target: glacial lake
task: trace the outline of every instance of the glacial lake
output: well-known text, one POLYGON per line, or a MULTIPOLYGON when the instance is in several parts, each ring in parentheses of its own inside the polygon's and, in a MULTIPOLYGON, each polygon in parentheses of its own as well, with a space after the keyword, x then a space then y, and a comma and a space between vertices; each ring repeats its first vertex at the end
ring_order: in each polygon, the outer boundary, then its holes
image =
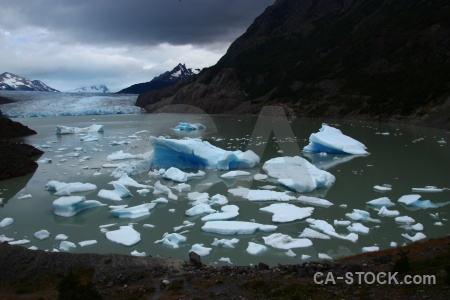
MULTIPOLYGON (((335 258, 361 253, 364 247, 376 246, 383 249, 412 242, 401 234, 412 236, 421 231, 427 239, 447 236, 450 205, 433 208, 415 208, 396 202, 402 195, 421 194, 420 200, 429 200, 435 204, 450 202, 450 131, 396 124, 320 120, 316 119, 293 119, 288 122, 294 136, 284 135, 253 132, 258 116, 223 116, 162 114, 138 114, 31 118, 16 119, 39 133, 19 140, 39 146, 46 152, 40 157, 52 159, 50 164, 40 163, 35 174, 0 182, 0 197, 4 203, 0 205, 0 221, 7 217, 14 218, 14 223, 0 229, 0 239, 29 240, 21 246, 51 251, 59 248, 60 241, 54 239, 57 234, 65 234, 76 246, 70 252, 118 253, 129 254, 133 251, 144 252, 148 255, 169 257, 186 260, 192 245, 199 244, 212 249, 209 255, 202 257, 202 262, 228 265, 220 258, 228 258, 234 265, 247 265, 262 262, 270 265, 299 263, 309 260, 317 260, 319 252, 335 258), (334 220, 355 222, 345 216, 355 209, 365 210, 381 222, 361 222, 370 229, 368 234, 358 233, 358 240, 354 242, 333 237, 326 239, 311 238, 312 246, 292 249, 292 253, 265 244, 263 239, 274 232, 260 232, 244 235, 224 235, 202 232, 202 215, 187 217, 184 212, 192 207, 187 199, 187 192, 175 192, 179 200, 169 200, 167 204, 157 204, 149 215, 135 219, 121 219, 113 216, 108 206, 125 204, 131 206, 147 203, 165 195, 139 194, 137 188, 129 187, 133 196, 114 202, 97 196, 100 189, 112 190, 112 168, 104 168, 108 155, 120 150, 134 154, 150 151, 149 136, 162 136, 179 139, 186 136, 173 130, 179 121, 204 124, 207 130, 191 134, 225 150, 245 150, 251 147, 262 152, 261 163, 256 167, 247 170, 251 175, 227 179, 219 177, 228 171, 206 170, 205 176, 187 181, 193 191, 206 192, 211 196, 218 194, 226 196, 229 203, 239 206, 239 216, 233 219, 277 226, 276 232, 295 238, 311 225, 304 219, 286 223, 273 223, 272 214, 259 209, 278 201, 251 201, 231 195, 227 190, 240 186, 256 189, 269 185, 275 186, 274 191, 288 191, 272 180, 254 180, 252 175, 263 174, 262 165, 268 159, 281 156, 301 155, 320 168, 325 169, 336 177, 336 183, 328 189, 315 191, 304 195, 327 199, 335 205, 328 207, 307 204, 294 200, 286 202, 301 207, 315 207, 310 218, 326 221, 333 226, 338 234, 345 235, 350 233, 346 226, 334 226, 334 220), (370 154, 366 156, 304 154, 297 151, 308 144, 310 134, 318 132, 324 122, 337 128, 345 134, 363 143, 370 154), (85 210, 72 217, 54 216, 52 202, 59 197, 44 188, 50 180, 91 183, 98 187, 94 191, 72 194, 85 196, 87 200, 97 200, 107 205, 85 210), (141 241, 129 247, 110 241, 100 229, 101 225, 114 224, 106 229, 112 231, 130 223, 141 236, 141 241), (93 124, 104 125, 104 133, 94 133, 99 141, 81 142, 78 134, 56 135, 56 125, 86 127, 93 124), (388 208, 415 219, 410 225, 396 222, 394 217, 379 216, 376 207, 368 206, 367 201, 387 196, 396 205, 388 208), (155 242, 162 239, 164 233, 180 232, 187 239, 174 249, 155 242), (246 250, 250 241, 268 247, 263 254, 251 255, 246 250), (232 249, 211 245, 214 239, 239 239, 232 249), (426 186, 435 186, 444 190, 440 192, 412 192, 412 188, 422 188, 426 186), (43 228, 52 233, 48 239, 38 240, 33 234, 43 228), (373 188, 377 185, 391 185, 392 191, 380 192, 373 188), (77 243, 88 240, 97 240, 96 244, 82 247, 77 243), (65 156, 81 146, 80 157, 65 156), (195 224, 175 231, 174 227, 183 225, 184 220, 195 224), (423 225, 423 230, 414 230, 410 226, 419 223, 423 225), (120 141, 128 141, 121 145, 111 145, 120 141), (310 255, 309 259, 302 260, 302 255, 310 255), (81 161, 86 155, 90 158, 81 161)), ((133 177, 137 182, 152 185, 158 181, 168 186, 176 186, 175 182, 145 173, 133 177)), ((277 127, 279 120, 264 120, 269 127, 277 127)), ((213 205, 214 209, 220 211, 220 205, 213 205)), ((291 192, 296 198, 302 194, 291 192)))

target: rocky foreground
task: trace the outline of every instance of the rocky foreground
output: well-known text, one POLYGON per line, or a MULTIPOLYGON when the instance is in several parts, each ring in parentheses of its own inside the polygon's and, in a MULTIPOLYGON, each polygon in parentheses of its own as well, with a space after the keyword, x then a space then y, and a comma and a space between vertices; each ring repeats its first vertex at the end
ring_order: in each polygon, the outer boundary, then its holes
POLYGON ((389 250, 363 254, 335 261, 310 262, 296 265, 280 265, 276 267, 270 267, 263 263, 253 266, 232 266, 200 265, 187 261, 180 261, 157 257, 137 257, 115 254, 85 254, 51 253, 39 250, 34 251, 4 243, 0 244, 0 298, 5 299, 183 299, 373 299, 447 299, 450 289, 450 237, 444 237, 389 250), (433 275, 437 279, 435 284, 407 284, 356 284, 358 272, 378 274, 380 272, 398 272, 396 278, 400 283, 406 275, 433 275), (342 280, 330 281, 326 284, 315 284, 314 277, 315 272, 332 273, 334 278, 351 273, 355 279, 354 284, 347 284, 342 280))

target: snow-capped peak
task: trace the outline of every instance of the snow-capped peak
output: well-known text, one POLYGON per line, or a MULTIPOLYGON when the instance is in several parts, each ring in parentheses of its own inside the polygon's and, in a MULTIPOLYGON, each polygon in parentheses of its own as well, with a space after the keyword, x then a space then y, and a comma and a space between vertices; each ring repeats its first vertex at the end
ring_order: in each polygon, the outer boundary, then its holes
POLYGON ((110 93, 110 91, 106 85, 100 84, 99 85, 95 85, 84 87, 77 88, 73 90, 69 91, 71 92, 80 93, 110 93))
POLYGON ((9 72, 5 72, 0 75, 0 90, 8 90, 31 91, 40 91, 55 92, 59 92, 59 91, 48 86, 39 80, 30 80, 26 78, 19 76, 9 72))

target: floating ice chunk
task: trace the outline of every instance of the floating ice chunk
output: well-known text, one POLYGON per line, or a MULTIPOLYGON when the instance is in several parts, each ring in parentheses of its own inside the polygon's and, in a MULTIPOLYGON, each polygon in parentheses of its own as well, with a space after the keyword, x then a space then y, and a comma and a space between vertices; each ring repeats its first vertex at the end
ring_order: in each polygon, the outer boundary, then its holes
POLYGON ((325 199, 317 198, 318 197, 303 196, 299 196, 299 197, 297 200, 301 202, 324 207, 328 207, 334 205, 333 203, 325 199))
POLYGON ((267 251, 267 247, 263 245, 254 243, 255 242, 248 242, 248 246, 246 250, 249 254, 256 255, 260 255, 267 251))
POLYGON ((368 205, 376 207, 383 207, 381 206, 388 207, 396 205, 387 197, 382 197, 380 198, 379 198, 366 202, 368 205))
POLYGON ((299 237, 304 238, 324 239, 330 239, 330 236, 327 235, 319 232, 313 229, 309 228, 305 228, 299 236, 299 237))
POLYGON ((150 215, 150 210, 152 210, 156 205, 156 203, 147 203, 143 204, 126 208, 115 209, 111 211, 114 216, 120 218, 138 218, 146 215, 150 215))
POLYGON ((287 256, 291 257, 295 257, 296 255, 290 248, 286 253, 287 256))
POLYGON ((276 178, 279 183, 297 192, 312 192, 314 189, 327 188, 331 187, 335 181, 335 177, 329 172, 319 169, 303 158, 298 156, 292 157, 279 157, 273 158, 265 162, 262 169, 272 178, 276 178))
POLYGON ((0 243, 6 242, 10 243, 9 242, 14 240, 13 238, 9 238, 4 235, 0 235, 0 243))
POLYGON ((212 248, 208 248, 203 246, 203 244, 194 244, 191 248, 189 252, 194 252, 198 254, 200 256, 205 256, 209 255, 212 248))
POLYGON ((334 220, 334 223, 332 223, 336 226, 349 226, 351 223, 351 221, 345 220, 334 220))
POLYGON ((238 170, 234 170, 236 171, 230 171, 226 173, 221 175, 220 177, 223 178, 232 178, 242 176, 246 176, 251 175, 251 173, 246 171, 238 170))
POLYGON ((213 209, 212 209, 210 205, 205 203, 200 203, 202 204, 198 204, 187 210, 186 210, 185 214, 188 216, 193 216, 203 214, 209 214, 214 213, 217 211, 213 209))
POLYGON ((257 180, 259 181, 264 180, 268 178, 268 175, 264 174, 255 174, 253 178, 255 179, 253 180, 257 180))
POLYGON ((143 159, 143 154, 132 154, 123 152, 123 150, 119 150, 107 156, 107 160, 110 161, 118 160, 133 159, 143 159))
POLYGON ((203 231, 208 232, 226 235, 245 234, 252 234, 258 230, 265 232, 270 232, 276 230, 277 226, 271 225, 265 225, 257 223, 252 222, 238 221, 211 221, 205 223, 202 228, 203 231))
POLYGON ((302 254, 301 256, 301 260, 306 260, 312 257, 310 255, 302 254))
POLYGON ((55 236, 55 240, 64 240, 68 239, 68 236, 64 234, 58 234, 55 236))
POLYGON ((276 203, 270 205, 266 207, 260 208, 261 211, 265 211, 273 213, 272 222, 290 222, 308 217, 314 212, 314 208, 310 207, 299 207, 292 204, 282 203, 276 203))
POLYGON ((80 136, 80 141, 84 142, 88 142, 97 141, 100 139, 98 137, 90 134, 86 134, 88 135, 85 135, 81 137, 80 136))
POLYGON ((106 232, 106 236, 108 240, 127 246, 129 246, 133 245, 137 243, 141 240, 140 233, 135 230, 131 225, 126 225, 128 226, 120 226, 120 229, 106 232))
POLYGON ((410 236, 410 235, 406 233, 402 234, 401 235, 407 239, 413 242, 427 238, 426 237, 426 235, 420 232, 417 232, 414 236, 410 236))
POLYGON ((36 162, 44 164, 50 164, 52 163, 52 159, 48 158, 42 158, 36 162))
POLYGON ((214 238, 214 242, 210 245, 216 246, 220 246, 224 248, 234 248, 234 244, 238 243, 239 241, 240 240, 236 238, 230 239, 220 239, 214 238))
POLYGON ((296 197, 289 195, 285 192, 280 192, 268 190, 252 190, 247 188, 239 187, 237 188, 229 189, 228 192, 235 196, 239 196, 240 197, 245 198, 250 201, 287 201, 296 199, 296 197))
POLYGON ((0 222, 0 228, 5 227, 11 225, 14 221, 14 219, 12 218, 5 218, 1 221, 0 222))
POLYGON ((244 152, 240 151, 227 151, 212 145, 208 142, 197 139, 185 139, 181 140, 151 137, 150 142, 154 149, 152 160, 152 166, 159 168, 163 168, 176 167, 180 169, 197 169, 201 168, 225 170, 239 168, 251 168, 258 164, 260 159, 253 151, 249 150, 244 152))
POLYGON ((379 247, 377 246, 367 246, 369 247, 364 247, 362 248, 362 252, 371 252, 378 251, 379 249, 379 247))
POLYGON ((188 179, 187 173, 180 170, 180 169, 173 167, 168 168, 163 175, 163 178, 170 179, 177 182, 186 182, 188 179))
POLYGON ((300 248, 312 246, 312 243, 310 239, 304 238, 299 239, 293 238, 287 235, 279 233, 275 233, 263 238, 266 245, 269 245, 275 248, 281 249, 285 249, 300 248))
POLYGON ((402 203, 406 205, 411 208, 420 209, 436 208, 444 206, 450 204, 450 201, 439 203, 434 203, 429 200, 417 200, 422 196, 418 195, 413 194, 415 195, 405 195, 399 198, 398 202, 402 203))
POLYGON ((73 243, 69 241, 61 241, 60 245, 59 246, 59 250, 68 251, 69 251, 73 248, 76 248, 76 245, 73 243))
POLYGON ((370 217, 370 213, 366 211, 358 209, 353 209, 353 212, 351 213, 346 213, 345 216, 354 221, 364 221, 371 222, 380 223, 380 220, 378 219, 373 219, 370 217))
POLYGON ((173 194, 170 188, 160 183, 160 181, 157 181, 154 186, 154 189, 153 193, 154 195, 165 194, 167 195, 169 199, 173 200, 177 200, 179 198, 174 194, 173 194))
POLYGON ((110 182, 109 184, 118 183, 124 186, 129 186, 139 188, 150 188, 151 186, 138 183, 138 182, 128 176, 126 173, 122 175, 118 180, 110 182))
POLYGON ((181 184, 177 184, 177 185, 172 187, 172 189, 176 190, 180 193, 185 192, 190 192, 191 190, 191 186, 189 184, 183 183, 179 183, 181 184))
POLYGON ((92 245, 97 244, 97 240, 84 240, 86 241, 82 241, 78 242, 78 243, 80 247, 84 247, 92 245))
POLYGON ((179 122, 179 123, 174 129, 174 130, 181 131, 202 131, 206 129, 207 128, 203 125, 199 123, 192 124, 184 122, 179 122))
POLYGON ((333 260, 333 258, 328 255, 324 253, 318 253, 318 258, 322 260, 333 260))
POLYGON ((32 250, 37 250, 39 249, 35 246, 31 246, 27 249, 32 250))
POLYGON ((110 175, 116 178, 120 178, 123 174, 128 174, 129 176, 133 176, 149 172, 150 168, 150 161, 147 156, 151 154, 149 153, 144 153, 143 156, 144 160, 134 161, 130 161, 132 162, 118 164, 116 168, 110 175))
POLYGON ((399 245, 395 242, 391 242, 390 245, 392 247, 396 247, 399 245))
POLYGON ((150 190, 148 189, 139 189, 138 191, 137 189, 137 192, 139 195, 143 195, 144 196, 150 192, 150 190))
POLYGON ((74 127, 62 126, 58 125, 56 128, 56 133, 59 134, 74 134, 92 132, 103 132, 104 130, 103 125, 100 125, 94 124, 92 125, 84 128, 74 127))
POLYGON ((434 223, 433 224, 433 225, 438 226, 443 226, 443 223, 439 221, 434 223))
POLYGON ((413 225, 412 224, 411 228, 416 231, 421 231, 425 228, 424 227, 421 223, 417 223, 413 225))
POLYGON ((351 232, 359 233, 364 234, 368 234, 369 232, 369 228, 360 223, 354 223, 347 227, 347 229, 351 232))
POLYGON ((22 239, 20 240, 13 241, 7 242, 11 245, 21 245, 25 244, 30 243, 30 241, 26 239, 22 239))
POLYGON ((223 195, 219 194, 215 194, 217 195, 212 196, 210 200, 210 204, 213 205, 224 205, 228 203, 228 199, 223 195))
POLYGON ((369 153, 366 150, 366 146, 360 142, 350 137, 343 134, 340 130, 330 126, 326 125, 322 125, 322 126, 318 133, 314 133, 310 135, 309 140, 309 144, 303 148, 303 151, 308 152, 321 152, 341 154, 350 154, 365 155, 369 153))
POLYGON ((185 220, 184 222, 183 220, 183 225, 174 227, 174 231, 178 231, 183 228, 190 227, 195 225, 195 223, 185 220))
POLYGON ((410 194, 412 195, 407 195, 401 196, 398 200, 399 203, 402 203, 406 205, 409 205, 417 201, 422 196, 415 194, 410 194))
POLYGON ((414 219, 408 216, 398 216, 400 217, 396 217, 395 220, 398 223, 412 224, 416 221, 414 219))
POLYGON ((401 215, 400 214, 400 212, 396 210, 389 210, 384 206, 382 207, 381 207, 378 213, 378 215, 383 216, 393 217, 401 215))
POLYGON ((226 205, 221 207, 221 212, 215 213, 205 216, 200 219, 203 221, 209 221, 228 220, 237 217, 239 214, 239 207, 235 205, 226 205))
POLYGON ((168 202, 169 201, 165 198, 161 197, 157 199, 151 201, 151 203, 160 204, 167 204, 168 202))
POLYGON ((315 229, 319 230, 328 235, 334 237, 341 239, 348 240, 355 242, 357 241, 359 236, 355 233, 351 233, 347 235, 342 235, 337 233, 332 225, 327 222, 323 220, 321 220, 307 219, 307 220, 312 228, 315 229))
POLYGON ((154 228, 155 226, 156 225, 148 224, 143 224, 143 227, 146 228, 154 228))
POLYGON ((184 242, 186 241, 186 237, 180 234, 176 233, 166 233, 163 235, 163 239, 155 241, 155 243, 161 243, 166 246, 172 248, 179 248, 179 243, 184 242))
POLYGON ((147 255, 146 252, 139 252, 135 250, 131 252, 132 257, 133 256, 140 257, 145 257, 147 255))
POLYGON ((98 196, 102 198, 109 199, 115 201, 121 201, 122 199, 123 198, 132 196, 131 192, 124 186, 121 184, 117 183, 113 183, 114 190, 107 190, 103 189, 99 191, 98 196))
POLYGON ((43 229, 43 230, 38 231, 34 233, 34 237, 40 240, 44 240, 48 238, 49 238, 50 234, 50 232, 48 231, 43 229))
POLYGON ((225 257, 221 257, 219 260, 220 262, 224 262, 230 264, 232 264, 231 260, 229 259, 231 258, 225 257))
POLYGON ((56 215, 66 217, 70 217, 75 215, 81 211, 87 209, 101 206, 105 205, 98 201, 94 200, 88 200, 83 196, 63 196, 53 201, 54 213, 56 215))
POLYGON ((25 195, 19 196, 18 199, 25 199, 32 198, 32 195, 31 194, 27 194, 25 195))
POLYGON ((441 192, 443 191, 443 189, 435 187, 436 186, 427 186, 423 188, 412 188, 412 192, 426 192, 430 193, 441 192))
POLYGON ((381 192, 391 191, 392 189, 391 187, 385 186, 376 185, 372 188, 375 190, 381 192))
POLYGON ((70 193, 91 191, 97 189, 97 186, 93 184, 89 183, 73 182, 75 183, 68 183, 51 180, 45 185, 45 189, 48 191, 55 191, 55 195, 60 196, 68 196, 72 194, 70 193))

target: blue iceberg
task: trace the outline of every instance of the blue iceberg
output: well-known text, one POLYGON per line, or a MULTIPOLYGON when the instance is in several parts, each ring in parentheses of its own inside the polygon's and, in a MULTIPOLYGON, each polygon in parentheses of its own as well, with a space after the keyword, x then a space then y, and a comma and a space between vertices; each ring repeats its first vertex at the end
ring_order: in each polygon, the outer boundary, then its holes
POLYGON ((181 131, 202 131, 206 129, 206 127, 202 124, 198 123, 192 124, 184 122, 179 122, 179 126, 178 124, 174 129, 174 130, 181 131))

